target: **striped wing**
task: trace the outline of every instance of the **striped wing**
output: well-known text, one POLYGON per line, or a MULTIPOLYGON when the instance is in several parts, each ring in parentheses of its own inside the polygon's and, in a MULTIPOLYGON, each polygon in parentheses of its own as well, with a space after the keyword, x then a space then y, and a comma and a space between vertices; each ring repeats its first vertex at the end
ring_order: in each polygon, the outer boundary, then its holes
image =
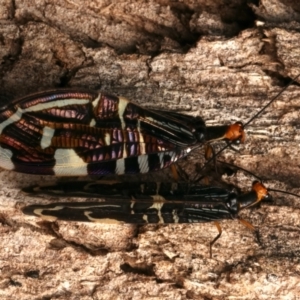
POLYGON ((193 132, 197 128, 198 134, 202 132, 203 139, 205 134, 205 125, 202 119, 184 116, 180 114, 147 110, 125 99, 101 93, 68 90, 46 92, 29 96, 14 102, 0 111, 0 166, 6 169, 26 173, 64 176, 97 175, 139 173, 144 173, 164 168, 187 154, 198 141, 193 132))
POLYGON ((26 214, 37 216, 50 221, 61 220, 86 222, 109 223, 125 223, 134 224, 157 223, 193 223, 208 222, 226 219, 232 219, 232 214, 222 205, 211 207, 203 207, 200 205, 181 202, 182 203, 154 202, 150 200, 145 200, 138 202, 133 200, 129 201, 122 200, 122 201, 86 202, 79 202, 71 203, 69 202, 55 203, 47 205, 33 205, 25 207, 22 211, 26 214))
POLYGON ((55 203, 47 205, 34 205, 28 206, 23 209, 23 213, 42 217, 48 220, 89 221, 103 223, 187 223, 207 222, 231 218, 235 217, 228 207, 227 203, 231 194, 228 190, 216 187, 194 186, 190 186, 186 184, 179 184, 163 183, 159 185, 155 183, 131 183, 125 182, 121 183, 93 182, 84 182, 78 182, 60 183, 48 187, 27 189, 27 192, 42 193, 47 193, 68 196, 72 195, 86 197, 87 195, 93 197, 99 197, 105 199, 103 202, 55 203))
POLYGON ((125 199, 129 200, 133 198, 136 199, 151 199, 152 195, 159 195, 170 201, 181 199, 180 201, 193 201, 198 202, 200 198, 201 200, 210 202, 213 198, 213 201, 226 201, 232 192, 227 189, 196 184, 192 184, 185 182, 178 183, 166 182, 129 182, 98 180, 94 181, 88 180, 78 180, 74 181, 59 181, 54 184, 46 185, 40 185, 24 188, 23 191, 28 194, 43 194, 52 195, 60 197, 66 196, 69 197, 94 197, 109 199, 125 199))

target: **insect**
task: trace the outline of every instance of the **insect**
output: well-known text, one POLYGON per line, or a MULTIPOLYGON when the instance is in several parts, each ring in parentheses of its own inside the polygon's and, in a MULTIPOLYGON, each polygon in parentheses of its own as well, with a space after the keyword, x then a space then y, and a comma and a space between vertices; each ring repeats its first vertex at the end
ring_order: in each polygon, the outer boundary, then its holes
POLYGON ((247 193, 239 195, 231 190, 223 188, 183 183, 141 183, 90 181, 74 181, 72 182, 61 182, 54 185, 33 187, 25 189, 25 192, 33 194, 44 193, 58 196, 97 197, 105 199, 101 202, 61 202, 44 205, 32 205, 22 208, 23 213, 40 217, 49 221, 61 220, 118 224, 126 223, 135 224, 158 223, 190 223, 215 222, 219 233, 210 243, 210 254, 212 258, 212 245, 220 238, 222 230, 217 221, 228 219, 238 219, 247 227, 254 230, 252 225, 239 217, 239 211, 254 205, 263 200, 271 197, 263 184, 257 181, 253 183, 252 190, 247 193))
POLYGON ((194 149, 207 142, 220 139, 235 142, 243 142, 245 137, 242 124, 238 122, 232 125, 207 127, 201 117, 192 117, 173 112, 150 110, 145 109, 121 97, 113 96, 99 92, 66 89, 64 90, 55 90, 31 95, 15 101, 0 109, 0 166, 5 169, 26 173, 63 176, 101 175, 116 174, 145 173, 165 168, 194 149))
POLYGON ((0 109, 0 166, 5 169, 25 173, 64 176, 73 176, 145 173, 162 169, 167 167, 200 146, 211 141, 223 139, 230 144, 244 142, 245 136, 244 127, 265 110, 285 89, 269 101, 267 105, 248 121, 244 126, 239 122, 231 125, 207 127, 201 117, 194 117, 172 112, 145 109, 121 97, 112 96, 104 93, 77 89, 62 89, 49 91, 35 94, 16 100, 0 109))

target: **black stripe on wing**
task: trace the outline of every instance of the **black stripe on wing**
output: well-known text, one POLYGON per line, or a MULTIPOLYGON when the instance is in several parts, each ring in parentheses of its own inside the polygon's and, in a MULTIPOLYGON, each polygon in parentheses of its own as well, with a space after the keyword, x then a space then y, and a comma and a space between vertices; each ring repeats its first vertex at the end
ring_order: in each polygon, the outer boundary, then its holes
POLYGON ((202 207, 198 204, 180 201, 165 201, 141 200, 122 200, 107 200, 102 202, 62 203, 54 203, 47 205, 31 205, 23 208, 23 213, 41 217, 47 220, 55 220, 78 221, 87 222, 110 223, 125 223, 134 224, 157 223, 198 223, 226 219, 230 219, 235 217, 226 208, 225 204, 219 204, 212 207, 202 207))
POLYGON ((227 189, 197 185, 191 185, 187 183, 170 183, 166 182, 162 183, 148 182, 142 183, 134 182, 88 181, 73 181, 69 182, 59 182, 53 185, 29 187, 23 191, 33 194, 49 194, 59 196, 94 197, 106 199, 102 202, 64 203, 55 203, 44 206, 42 205, 34 205, 24 208, 24 213, 39 216, 50 219, 100 222, 108 222, 143 223, 181 223, 206 222, 223 219, 234 218, 237 212, 231 209, 231 200, 237 196, 227 189))
POLYGON ((58 181, 53 184, 32 186, 23 189, 24 192, 30 194, 44 194, 60 196, 85 197, 95 197, 109 199, 107 198, 129 200, 133 198, 139 200, 152 199, 152 195, 160 195, 165 199, 170 201, 181 199, 180 201, 207 203, 213 204, 218 202, 222 203, 229 199, 231 195, 236 195, 230 190, 219 187, 214 187, 196 184, 192 184, 185 182, 126 182, 99 180, 94 181, 88 180, 77 180, 75 181, 58 181))

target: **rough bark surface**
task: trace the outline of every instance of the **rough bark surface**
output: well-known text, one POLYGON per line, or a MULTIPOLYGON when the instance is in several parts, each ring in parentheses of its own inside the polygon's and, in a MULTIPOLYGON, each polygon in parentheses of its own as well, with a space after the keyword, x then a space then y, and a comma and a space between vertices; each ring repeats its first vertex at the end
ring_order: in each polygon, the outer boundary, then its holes
MULTIPOLYGON (((2 102, 40 90, 56 87, 81 87, 105 90, 128 98, 147 107, 162 108, 203 117, 208 124, 222 124, 240 120, 245 123, 293 78, 300 72, 300 1, 267 0, 255 1, 234 0, 160 1, 81 1, 73 0, 56 2, 39 0, 18 1, 0 0, 0 81, 2 102)), ((22 175, 2 170, 0 174, 1 185, 0 212, 0 299, 234 299, 300 299, 300 209, 299 198, 273 193, 274 202, 244 213, 242 217, 259 228, 259 243, 253 233, 234 220, 222 222, 223 234, 215 246, 212 260, 208 254, 208 244, 216 234, 216 228, 210 224, 136 227, 59 222, 51 224, 21 214, 20 205, 53 200, 26 197, 20 191, 20 187, 54 178, 22 175)), ((300 194, 300 124, 299 120, 300 92, 299 77, 271 106, 247 126, 247 140, 238 153, 229 149, 222 153, 221 158, 251 171, 262 178, 267 186, 300 194)), ((253 178, 240 171, 228 179, 243 190, 249 189, 253 178)), ((185 163, 193 168, 195 161, 203 153, 193 153, 185 163)))

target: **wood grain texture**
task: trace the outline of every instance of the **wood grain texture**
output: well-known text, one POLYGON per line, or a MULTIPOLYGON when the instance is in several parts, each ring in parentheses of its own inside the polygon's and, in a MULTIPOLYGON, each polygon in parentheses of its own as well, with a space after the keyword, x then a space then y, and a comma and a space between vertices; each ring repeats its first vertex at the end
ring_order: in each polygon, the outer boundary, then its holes
MULTIPOLYGON (((192 115, 200 115, 210 124, 220 124, 241 121, 245 123, 294 77, 300 72, 300 11, 298 1, 261 0, 259 4, 255 1, 232 0, 227 2, 209 0, 176 2, 170 1, 60 1, 59 5, 48 1, 14 1, 0 0, 0 81, 2 102, 37 91, 57 87, 82 87, 103 90, 126 97, 144 106, 159 109, 168 109, 192 115)), ((51 178, 14 174, 3 170, 0 174, 1 183, 0 214, 0 299, 58 299, 296 299, 300 293, 299 277, 300 239, 299 199, 273 193, 274 202, 244 213, 243 217, 259 228, 259 243, 253 233, 236 221, 222 221, 223 235, 214 248, 213 259, 209 259, 208 243, 218 232, 212 224, 155 226, 139 227, 58 222, 52 225, 20 214, 20 205, 54 200, 25 197, 19 189, 27 185, 55 179, 51 178)), ((267 186, 300 194, 299 121, 300 91, 298 79, 260 116, 248 126, 246 143, 239 147, 239 154, 229 149, 222 154, 222 159, 248 169, 264 179, 267 186)), ((226 178, 245 191, 251 184, 252 178, 240 171, 232 177, 226 178)), ((202 155, 200 151, 191 155, 185 163, 193 171, 195 162, 202 155)))

